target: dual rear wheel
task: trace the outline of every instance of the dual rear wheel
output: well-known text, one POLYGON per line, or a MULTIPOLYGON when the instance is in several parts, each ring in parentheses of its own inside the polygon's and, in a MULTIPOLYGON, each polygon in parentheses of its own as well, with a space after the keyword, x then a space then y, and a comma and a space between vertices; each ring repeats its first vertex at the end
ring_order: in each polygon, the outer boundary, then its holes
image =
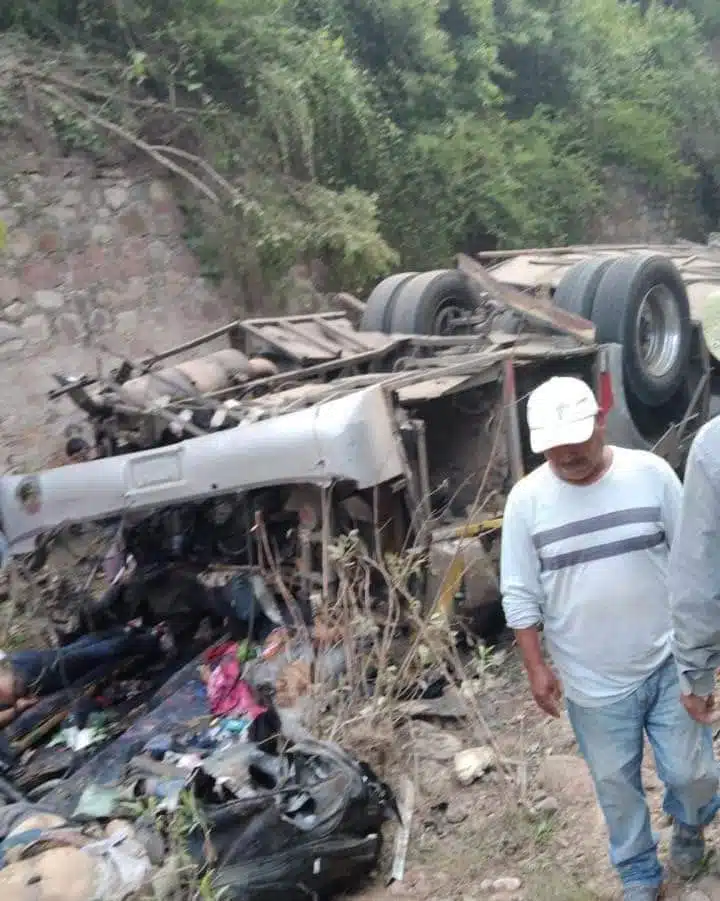
MULTIPOLYGON (((623 390, 617 391, 618 407, 608 425, 611 441, 615 430, 619 437, 634 435, 633 446, 649 447, 685 409, 695 376, 691 362, 692 327, 689 302, 683 279, 672 261, 664 255, 645 252, 594 257, 574 265, 564 276, 553 295, 558 307, 586 318, 595 324, 598 343, 622 347, 612 352, 614 384, 623 390)), ((370 293, 360 330, 402 334, 453 334, 463 330, 463 323, 479 311, 463 271, 445 269, 420 273, 407 271, 385 279, 370 293)))

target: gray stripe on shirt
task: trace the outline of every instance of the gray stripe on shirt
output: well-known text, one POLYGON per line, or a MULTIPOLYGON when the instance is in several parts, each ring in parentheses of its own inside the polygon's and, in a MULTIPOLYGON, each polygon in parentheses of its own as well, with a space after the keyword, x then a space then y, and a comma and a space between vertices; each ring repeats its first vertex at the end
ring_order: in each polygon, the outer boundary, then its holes
POLYGON ((541 559, 541 571, 556 570, 609 558, 636 551, 650 549, 665 542, 665 532, 661 530, 647 535, 636 536, 611 542, 551 556, 541 559))
POLYGON ((635 523, 652 523, 659 522, 661 518, 661 512, 660 507, 637 507, 604 514, 567 523, 555 528, 536 533, 532 537, 535 547, 539 549, 551 543, 565 539, 623 525, 635 523))

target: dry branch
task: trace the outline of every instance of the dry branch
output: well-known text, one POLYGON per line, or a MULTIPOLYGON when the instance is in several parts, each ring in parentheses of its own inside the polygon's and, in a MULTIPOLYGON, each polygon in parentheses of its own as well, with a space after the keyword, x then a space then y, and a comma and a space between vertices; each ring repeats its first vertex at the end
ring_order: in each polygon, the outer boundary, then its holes
POLYGON ((221 205, 220 198, 206 185, 191 172, 169 159, 162 153, 157 151, 154 147, 115 123, 92 112, 87 105, 58 89, 46 84, 40 84, 38 88, 68 106, 83 114, 90 121, 143 151, 150 157, 159 164, 187 181, 217 206, 221 205))
POLYGON ((192 116, 205 115, 209 112, 215 115, 223 115, 224 111, 218 109, 208 110, 202 110, 189 107, 175 106, 169 103, 153 99, 145 100, 129 97, 101 89, 95 86, 80 82, 55 73, 42 72, 31 67, 23 66, 17 66, 18 70, 26 77, 39 81, 48 81, 58 86, 98 100, 111 101, 120 101, 128 106, 149 111, 163 111, 192 116))
MULTIPOLYGON (((175 147, 154 145, 131 133, 128 129, 93 111, 86 101, 69 93, 60 87, 76 91, 80 94, 92 94, 101 98, 105 93, 63 77, 40 72, 32 68, 18 66, 17 70, 35 81, 39 90, 82 115, 96 126, 112 134, 142 151, 158 164, 186 181, 216 206, 223 206, 223 199, 215 191, 188 169, 169 157, 174 156, 190 162, 199 168, 228 194, 227 201, 236 207, 243 199, 237 189, 205 160, 196 155, 175 147)), ((159 108, 163 105, 150 100, 146 108, 159 108)), ((104 99, 120 99, 108 93, 104 99)), ((179 110, 167 107, 175 112, 179 110)))

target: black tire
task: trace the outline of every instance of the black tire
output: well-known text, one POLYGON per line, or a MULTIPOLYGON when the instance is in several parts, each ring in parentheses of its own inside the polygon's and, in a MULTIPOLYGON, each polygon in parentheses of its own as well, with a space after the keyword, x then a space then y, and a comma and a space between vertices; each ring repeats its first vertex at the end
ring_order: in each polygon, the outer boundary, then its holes
POLYGON ((403 285, 415 276, 417 272, 406 272, 393 275, 381 281, 373 290, 368 298, 361 320, 359 328, 360 331, 383 332, 390 332, 392 312, 398 292, 403 285))
POLYGON ((680 389, 686 376, 690 350, 691 332, 689 301, 683 280, 671 260, 665 256, 652 254, 626 255, 613 262, 602 277, 596 291, 592 314, 598 343, 619 343, 623 345, 626 390, 643 404, 654 407, 664 404, 680 389), (647 312, 656 317, 648 331, 649 349, 644 348, 645 330, 639 316, 647 312))
POLYGON ((392 312, 391 332, 402 334, 444 334, 443 325, 444 317, 467 313, 472 314, 477 307, 477 303, 471 293, 465 276, 461 271, 444 269, 427 272, 417 275, 400 288, 394 300, 394 308, 392 312))
POLYGON ((562 278, 554 294, 553 298, 555 305, 564 310, 590 320, 592 315, 593 304, 598 286, 603 276, 612 263, 616 261, 618 257, 604 257, 585 260, 571 267, 562 278))

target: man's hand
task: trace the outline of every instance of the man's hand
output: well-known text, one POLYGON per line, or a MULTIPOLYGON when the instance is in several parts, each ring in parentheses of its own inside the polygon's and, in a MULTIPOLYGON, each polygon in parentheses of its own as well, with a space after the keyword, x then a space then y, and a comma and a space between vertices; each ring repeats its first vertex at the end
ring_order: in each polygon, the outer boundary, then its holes
POLYGON ((717 716, 714 695, 704 697, 692 694, 681 694, 682 703, 690 717, 699 723, 706 725, 713 723, 717 716))
POLYGON ((543 663, 528 669, 528 674, 532 696, 540 708, 551 717, 558 718, 560 714, 560 702, 562 695, 562 688, 559 680, 553 671, 547 664, 543 663))

